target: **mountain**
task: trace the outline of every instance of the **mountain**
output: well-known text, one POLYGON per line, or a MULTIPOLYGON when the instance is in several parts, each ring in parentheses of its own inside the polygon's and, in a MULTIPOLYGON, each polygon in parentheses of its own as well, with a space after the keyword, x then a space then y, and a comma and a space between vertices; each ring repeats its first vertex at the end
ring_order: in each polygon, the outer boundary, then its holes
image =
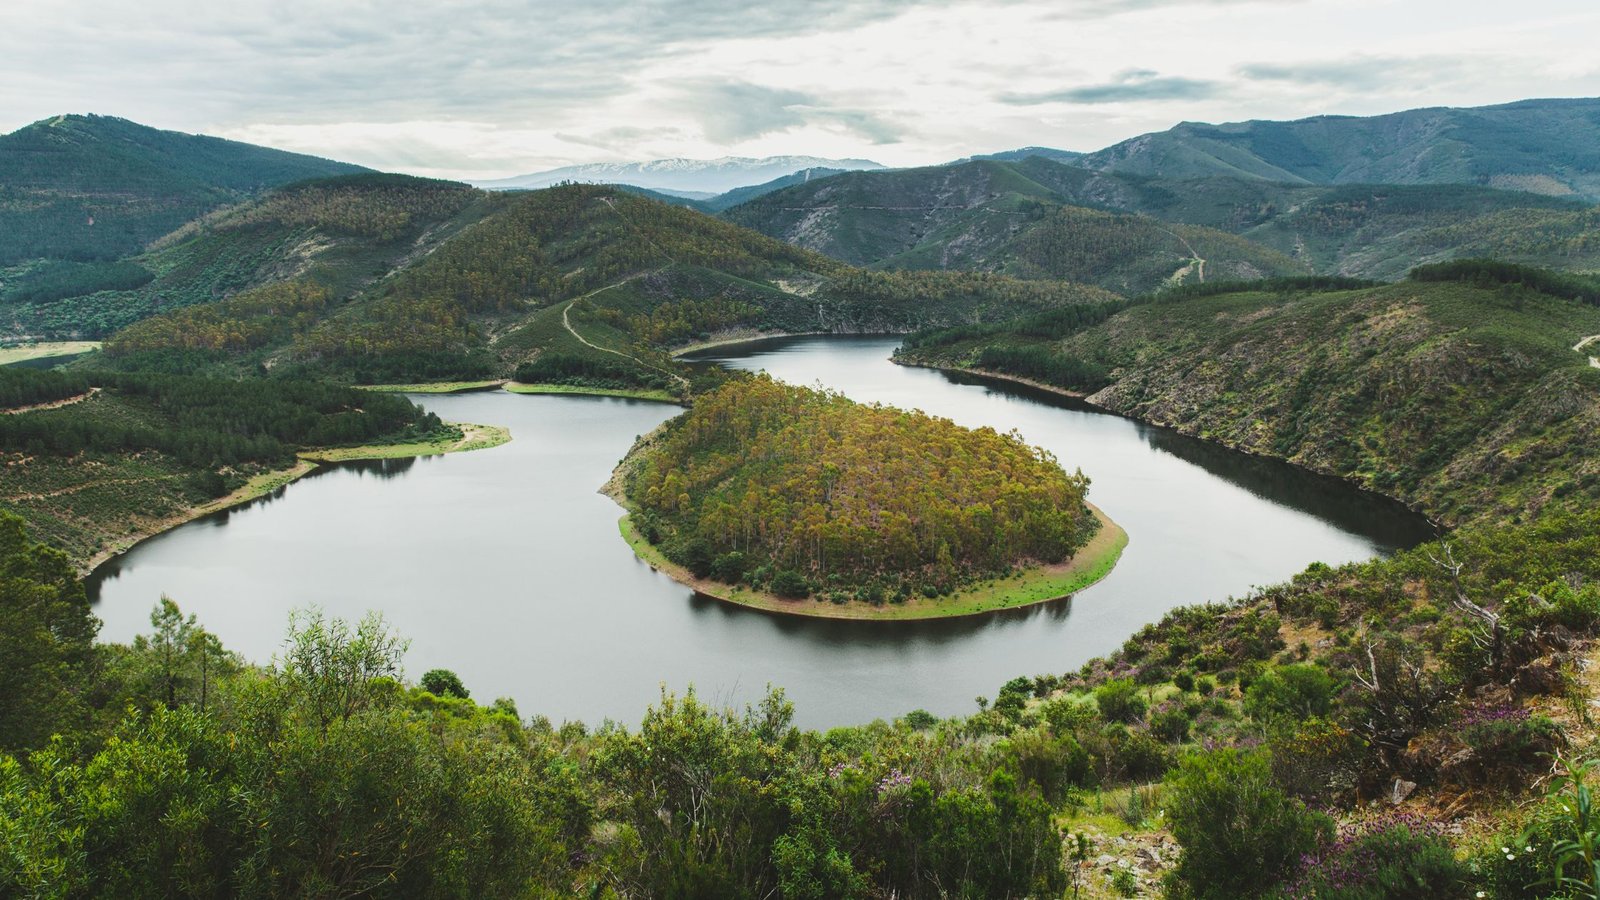
MULTIPOLYGON (((1178 179, 1091 170, 1034 156, 1017 161, 970 161, 917 169, 846 173, 767 194, 723 212, 727 219, 858 265, 915 268, 976 268, 1033 277, 1047 274, 1025 264, 1018 241, 1039 249, 1036 225, 1048 208, 1074 207, 1150 217, 1138 228, 1158 241, 1170 241, 1167 263, 1194 256, 1173 239, 1193 225, 1244 238, 1249 245, 1232 242, 1221 257, 1195 246, 1210 276, 1227 271, 1224 261, 1248 250, 1260 274, 1290 273, 1282 260, 1263 266, 1262 249, 1289 257, 1302 270, 1375 278, 1397 278, 1416 264, 1467 256, 1493 256, 1513 261, 1583 271, 1600 270, 1600 214, 1584 200, 1469 185, 1315 185, 1230 176, 1178 179)), ((1080 269, 1054 269, 1121 291, 1138 281, 1107 282, 1080 269)), ((1131 264, 1146 265, 1140 244, 1123 246, 1131 264)), ((1113 221, 1078 214, 1075 220, 1108 227, 1113 221)))
POLYGON ((691 199, 707 199, 696 194, 717 195, 737 188, 764 183, 808 169, 871 170, 884 168, 876 162, 858 159, 826 159, 808 156, 779 156, 761 158, 729 157, 707 160, 674 158, 640 163, 604 163, 577 165, 504 179, 475 182, 477 186, 492 190, 537 189, 564 182, 603 184, 625 184, 667 193, 688 194, 691 199))
POLYGON ((1426 108, 1370 117, 1320 116, 1294 121, 1251 121, 1218 125, 1184 122, 1165 132, 1142 135, 1082 157, 1076 164, 1092 170, 1169 178, 1188 178, 1220 175, 1305 184, 1472 184, 1600 200, 1600 98, 1531 100, 1478 108, 1426 108))
POLYGON ((142 249, 145 244, 214 209, 259 194, 262 190, 300 180, 369 171, 363 167, 211 137, 159 130, 119 118, 89 115, 65 115, 37 122, 0 137, 0 266, 9 266, 31 259, 113 259, 142 249))
POLYGON ((977 160, 1018 161, 1034 157, 1039 157, 1056 162, 1073 163, 1085 155, 1081 152, 1034 146, 987 154, 974 155, 961 161, 977 160))
POLYGON ((365 383, 495 378, 516 374, 520 380, 602 382, 617 387, 680 391, 688 374, 667 351, 708 337, 772 332, 901 332, 939 325, 1000 320, 1075 303, 1111 301, 1115 295, 1075 283, 1022 281, 983 273, 869 273, 681 206, 654 201, 615 187, 576 185, 510 195, 398 176, 361 176, 369 190, 351 191, 343 180, 292 186, 174 238, 145 262, 163 273, 148 285, 122 295, 96 295, 102 306, 134 323, 108 339, 106 360, 126 368, 249 373, 283 366, 365 383))
POLYGON ((1081 391, 1104 408, 1255 453, 1284 459, 1388 493, 1446 523, 1536 510, 1554 501, 1590 503, 1600 495, 1599 373, 1573 345, 1582 336, 1600 333, 1600 282, 1509 265, 1462 262, 1417 270, 1415 278, 1387 285, 1305 280, 1192 290, 1105 316, 1062 319, 1051 314, 1007 325, 959 329, 908 337, 901 362, 1001 373, 1081 391))
POLYGON ((1092 284, 1121 293, 1142 293, 1175 281, 1222 277, 1250 278, 1310 271, 1285 254, 1215 229, 1163 222, 1152 217, 1109 212, 1063 202, 1064 191, 1034 175, 1041 172, 1059 179, 1098 180, 1123 188, 1117 180, 1034 157, 1021 164, 984 160, 915 169, 848 173, 770 193, 725 212, 729 220, 852 264, 884 269, 977 270, 1028 278, 1053 278, 1092 284))

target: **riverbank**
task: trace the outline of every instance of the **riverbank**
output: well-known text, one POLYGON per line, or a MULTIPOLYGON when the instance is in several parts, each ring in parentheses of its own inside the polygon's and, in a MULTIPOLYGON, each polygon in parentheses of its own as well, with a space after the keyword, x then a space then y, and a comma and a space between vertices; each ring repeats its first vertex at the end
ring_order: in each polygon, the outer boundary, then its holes
POLYGON ((1071 390, 1039 381, 986 369, 956 367, 904 359, 898 356, 891 355, 890 360, 894 364, 909 368, 920 368, 950 373, 970 375, 982 378, 1022 385, 1045 392, 1080 400, 1086 399, 1089 395, 1083 392, 1071 390))
POLYGON ((1094 536, 1066 563, 1031 567, 1011 576, 983 582, 945 598, 916 598, 905 602, 876 605, 862 601, 836 603, 816 598, 798 600, 783 598, 766 591, 699 578, 666 557, 634 529, 628 514, 619 519, 619 531, 639 558, 658 571, 701 594, 736 605, 779 614, 832 619, 898 621, 966 617, 1031 606, 1063 599, 1102 580, 1112 571, 1128 542, 1128 533, 1092 504, 1086 504, 1101 525, 1094 536))
POLYGON ((112 541, 78 568, 81 575, 87 575, 108 561, 144 541, 191 521, 251 502, 274 493, 325 465, 351 461, 404 458, 486 449, 506 443, 512 438, 508 428, 467 423, 446 423, 462 429, 461 437, 409 443, 321 449, 298 453, 295 464, 286 468, 267 471, 250 477, 244 485, 224 496, 164 517, 143 522, 137 529, 112 541))
POLYGON ((503 379, 495 380, 394 384, 356 385, 358 389, 378 392, 391 393, 445 394, 488 390, 500 387, 508 383, 503 379))
POLYGON ((531 384, 512 381, 504 384, 503 389, 508 392, 519 394, 576 395, 614 397, 677 404, 681 405, 683 401, 675 395, 667 391, 658 389, 636 389, 608 388, 552 384, 531 384))
POLYGON ((29 362, 36 362, 54 358, 67 358, 79 356, 100 349, 101 341, 80 341, 78 342, 42 342, 0 347, 0 366, 29 362))

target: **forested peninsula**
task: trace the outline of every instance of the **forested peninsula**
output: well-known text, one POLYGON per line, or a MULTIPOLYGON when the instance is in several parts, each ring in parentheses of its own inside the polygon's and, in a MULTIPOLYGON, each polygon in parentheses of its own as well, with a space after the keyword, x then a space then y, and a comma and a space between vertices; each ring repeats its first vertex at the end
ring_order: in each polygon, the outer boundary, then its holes
POLYGON ((745 605, 815 616, 851 618, 919 618, 969 614, 1059 598, 1100 579, 1113 565, 1127 539, 1122 530, 1086 502, 1088 479, 1079 472, 1069 475, 1050 453, 990 428, 968 429, 921 412, 857 403, 838 393, 785 385, 764 375, 732 380, 638 443, 621 465, 607 490, 630 511, 620 527, 641 557, 705 593, 745 605))

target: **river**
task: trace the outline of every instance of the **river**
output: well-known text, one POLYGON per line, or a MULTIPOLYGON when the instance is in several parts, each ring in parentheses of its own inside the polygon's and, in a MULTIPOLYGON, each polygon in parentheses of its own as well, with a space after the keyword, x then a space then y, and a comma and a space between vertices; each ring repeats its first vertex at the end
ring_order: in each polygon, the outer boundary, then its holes
POLYGON ((271 497, 160 534, 103 566, 89 582, 105 640, 124 641, 149 630, 148 612, 164 593, 246 658, 266 663, 281 649, 290 609, 311 606, 350 620, 376 609, 411 642, 405 665, 412 679, 434 666, 456 670, 477 700, 512 697, 522 713, 566 720, 636 722, 663 687, 679 692, 693 685, 705 701, 738 706, 757 701, 769 684, 786 689, 804 726, 825 727, 890 718, 920 707, 941 716, 968 712, 1012 676, 1069 671, 1108 651, 1176 605, 1229 598, 1287 578, 1315 560, 1335 564, 1386 553, 1429 537, 1426 522, 1396 505, 1336 481, 1100 412, 1065 398, 889 363, 897 338, 812 337, 739 345, 700 355, 706 362, 767 371, 788 382, 834 388, 857 400, 917 408, 969 425, 1013 429, 1092 478, 1089 498, 1129 532, 1131 543, 1108 578, 1065 601, 976 618, 912 623, 811 620, 760 613, 701 597, 638 562, 617 532, 618 506, 596 491, 636 438, 679 412, 675 406, 610 398, 474 393, 415 397, 445 419, 510 426, 513 442, 490 450, 411 460, 347 464, 320 470, 271 497))

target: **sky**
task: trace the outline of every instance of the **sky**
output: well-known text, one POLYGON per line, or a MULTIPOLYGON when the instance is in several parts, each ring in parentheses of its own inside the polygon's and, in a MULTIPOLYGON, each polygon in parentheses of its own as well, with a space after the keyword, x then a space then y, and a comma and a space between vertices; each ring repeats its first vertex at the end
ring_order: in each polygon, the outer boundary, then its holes
POLYGON ((1474 106, 1532 97, 1600 96, 1600 4, 1590 0, 1053 0, 808 0, 792 3, 727 0, 204 0, 0 0, 0 131, 63 113, 100 113, 176 130, 211 134, 413 174, 481 180, 579 163, 795 154, 864 158, 893 166, 923 165, 1025 145, 1090 151, 1179 122, 1298 118, 1318 114, 1370 115, 1423 106, 1474 106))

